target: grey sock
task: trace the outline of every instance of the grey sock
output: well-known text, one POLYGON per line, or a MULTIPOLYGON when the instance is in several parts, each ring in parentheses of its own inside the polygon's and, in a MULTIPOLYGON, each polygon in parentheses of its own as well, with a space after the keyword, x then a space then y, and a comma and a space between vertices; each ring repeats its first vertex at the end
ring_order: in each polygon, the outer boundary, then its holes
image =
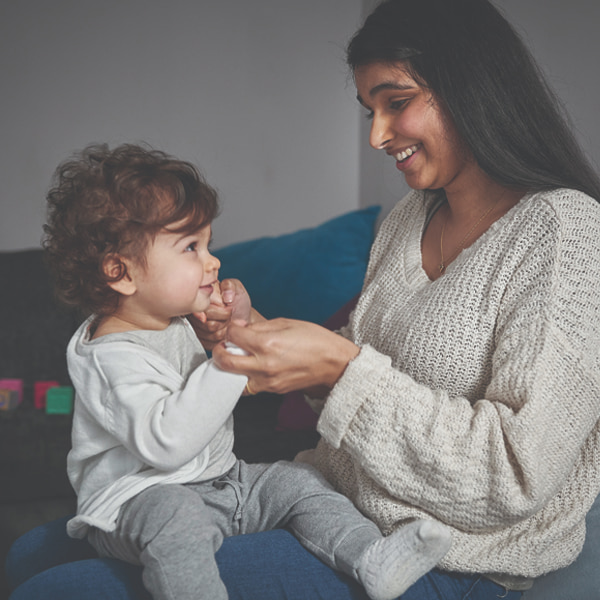
POLYGON ((361 557, 357 569, 357 573, 359 580, 372 600, 393 600, 402 594, 416 581, 434 567, 450 548, 451 538, 449 530, 442 524, 427 520, 419 520, 402 527, 390 535, 375 542, 368 547, 361 557))

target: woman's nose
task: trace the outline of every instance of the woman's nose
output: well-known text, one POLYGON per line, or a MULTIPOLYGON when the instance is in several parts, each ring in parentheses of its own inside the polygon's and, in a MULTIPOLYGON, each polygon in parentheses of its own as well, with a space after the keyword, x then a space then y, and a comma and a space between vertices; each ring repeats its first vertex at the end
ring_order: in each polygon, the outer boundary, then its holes
POLYGON ((375 114, 372 120, 369 141, 370 145, 375 149, 385 149, 386 145, 390 142, 393 137, 393 135, 387 119, 382 116, 375 114))

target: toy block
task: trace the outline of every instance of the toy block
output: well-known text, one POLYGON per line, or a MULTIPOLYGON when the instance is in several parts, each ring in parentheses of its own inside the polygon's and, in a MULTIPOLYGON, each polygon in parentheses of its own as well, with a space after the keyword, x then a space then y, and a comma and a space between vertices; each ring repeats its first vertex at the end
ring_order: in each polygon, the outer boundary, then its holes
POLYGON ((19 402, 19 396, 18 391, 10 389, 0 389, 0 410, 14 410, 18 406, 19 402))
POLYGON ((16 391, 18 396, 18 400, 17 403, 20 404, 22 400, 23 396, 23 379, 0 379, 0 389, 6 389, 16 391))
POLYGON ((44 409, 46 405, 46 398, 47 390, 51 388, 59 387, 60 385, 58 381, 38 381, 34 383, 34 407, 37 409, 44 409))
POLYGON ((46 414, 70 414, 73 409, 73 399, 74 391, 72 387, 68 386, 60 386, 48 388, 46 394, 46 414))

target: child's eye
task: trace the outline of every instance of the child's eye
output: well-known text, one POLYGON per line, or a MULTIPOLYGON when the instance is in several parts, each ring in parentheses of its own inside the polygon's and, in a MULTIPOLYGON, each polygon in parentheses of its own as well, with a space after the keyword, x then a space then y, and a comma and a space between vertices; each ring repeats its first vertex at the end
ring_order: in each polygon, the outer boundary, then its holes
POLYGON ((195 251, 197 246, 197 242, 193 242, 189 244, 185 249, 186 252, 193 252, 195 251))

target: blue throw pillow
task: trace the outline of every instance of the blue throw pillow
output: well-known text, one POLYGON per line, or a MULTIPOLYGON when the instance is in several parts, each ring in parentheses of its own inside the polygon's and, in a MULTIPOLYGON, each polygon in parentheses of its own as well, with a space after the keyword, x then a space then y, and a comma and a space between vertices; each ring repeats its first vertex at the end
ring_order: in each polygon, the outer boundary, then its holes
POLYGON ((285 317, 310 321, 321 324, 361 290, 370 251, 374 238, 375 221, 380 211, 379 205, 350 212, 332 219, 316 227, 274 237, 264 237, 224 247, 213 252, 221 261, 220 279, 236 278, 241 280, 251 296, 253 305, 266 318, 285 317))

